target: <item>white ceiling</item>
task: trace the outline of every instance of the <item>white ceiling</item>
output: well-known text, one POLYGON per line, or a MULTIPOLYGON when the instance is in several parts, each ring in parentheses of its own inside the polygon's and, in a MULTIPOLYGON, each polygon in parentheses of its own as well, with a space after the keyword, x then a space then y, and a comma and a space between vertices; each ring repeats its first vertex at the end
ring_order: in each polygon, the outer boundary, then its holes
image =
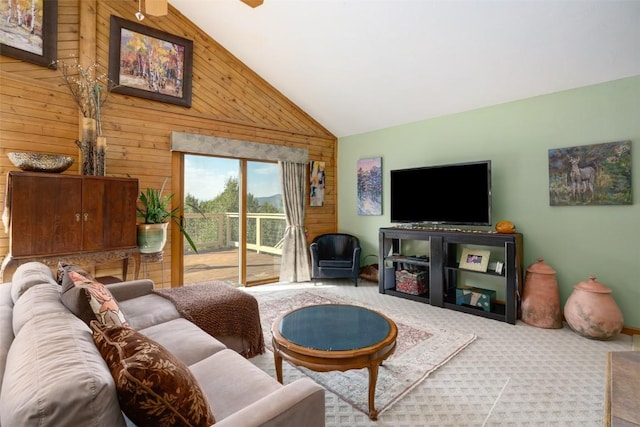
POLYGON ((640 0, 293 0, 265 0, 262 6, 251 8, 239 0, 168 0, 173 6, 336 136, 343 137, 407 123, 640 74, 640 0))

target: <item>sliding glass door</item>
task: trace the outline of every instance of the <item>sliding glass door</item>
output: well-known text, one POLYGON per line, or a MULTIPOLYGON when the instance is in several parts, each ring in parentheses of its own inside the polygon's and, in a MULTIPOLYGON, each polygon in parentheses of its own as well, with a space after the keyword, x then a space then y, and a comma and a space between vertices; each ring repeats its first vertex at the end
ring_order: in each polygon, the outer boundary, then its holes
POLYGON ((245 220, 246 232, 245 262, 247 269, 247 284, 270 282, 279 277, 283 238, 286 225, 283 208, 278 164, 273 163, 246 161, 246 177, 247 199, 245 207, 246 216, 245 220))
POLYGON ((185 226, 198 248, 197 255, 185 244, 184 261, 184 284, 211 280, 217 280, 248 285, 277 281, 279 273, 282 237, 284 233, 284 219, 277 164, 271 163, 197 155, 184 155, 184 188, 185 226))

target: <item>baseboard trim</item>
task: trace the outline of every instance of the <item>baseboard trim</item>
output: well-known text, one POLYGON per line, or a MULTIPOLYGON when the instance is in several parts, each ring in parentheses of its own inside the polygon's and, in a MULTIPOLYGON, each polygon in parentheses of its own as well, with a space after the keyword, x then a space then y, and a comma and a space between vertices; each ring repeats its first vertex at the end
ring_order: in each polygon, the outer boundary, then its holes
POLYGON ((640 335, 640 328, 626 327, 623 326, 621 333, 632 336, 636 335, 640 335))

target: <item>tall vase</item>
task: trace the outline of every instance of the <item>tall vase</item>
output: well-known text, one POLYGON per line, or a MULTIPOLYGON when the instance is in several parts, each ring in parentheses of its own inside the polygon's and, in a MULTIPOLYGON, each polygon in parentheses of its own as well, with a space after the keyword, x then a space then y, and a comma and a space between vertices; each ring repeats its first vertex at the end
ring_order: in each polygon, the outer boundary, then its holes
POLYGON ((543 259, 539 258, 536 263, 528 266, 524 286, 522 302, 522 320, 526 323, 533 326, 552 329, 559 329, 563 327, 561 312, 559 291, 555 271, 549 265, 545 264, 543 259))
POLYGON ((82 119, 82 133, 81 140, 76 142, 81 151, 82 162, 81 163, 81 175, 94 175, 95 170, 94 157, 95 157, 94 152, 96 144, 97 132, 97 123, 95 119, 84 117, 82 119))
POLYGON ((107 142, 106 137, 98 136, 96 140, 96 145, 94 153, 94 175, 99 176, 106 176, 106 156, 107 142))

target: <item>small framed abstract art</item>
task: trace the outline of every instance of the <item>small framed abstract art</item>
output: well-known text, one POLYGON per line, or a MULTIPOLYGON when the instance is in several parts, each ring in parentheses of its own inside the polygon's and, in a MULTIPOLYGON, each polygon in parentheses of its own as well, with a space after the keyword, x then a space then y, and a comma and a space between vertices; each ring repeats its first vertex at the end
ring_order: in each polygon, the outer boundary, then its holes
POLYGON ((317 161, 310 161, 310 206, 314 207, 323 206, 324 202, 325 186, 325 162, 317 161))
POLYGON ((357 211, 358 215, 382 215, 382 157, 376 157, 374 158, 360 159, 357 163, 357 211))

